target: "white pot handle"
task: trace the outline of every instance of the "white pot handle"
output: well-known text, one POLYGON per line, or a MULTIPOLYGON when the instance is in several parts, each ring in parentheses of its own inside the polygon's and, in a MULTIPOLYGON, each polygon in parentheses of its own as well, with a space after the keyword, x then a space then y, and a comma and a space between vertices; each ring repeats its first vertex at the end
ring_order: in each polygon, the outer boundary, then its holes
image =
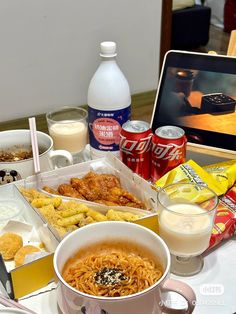
POLYGON ((163 293, 164 292, 175 292, 179 294, 184 297, 187 302, 188 306, 187 308, 183 309, 176 309, 166 306, 164 301, 162 302, 161 307, 162 313, 175 314, 191 314, 193 311, 195 307, 196 301, 196 296, 192 288, 188 285, 187 284, 177 280, 171 279, 167 279, 162 288, 163 293))
POLYGON ((49 156, 52 161, 54 168, 59 168, 58 165, 56 161, 57 157, 63 157, 67 160, 68 164, 69 165, 73 165, 73 158, 72 154, 68 151, 64 150, 52 150, 49 152, 49 156))

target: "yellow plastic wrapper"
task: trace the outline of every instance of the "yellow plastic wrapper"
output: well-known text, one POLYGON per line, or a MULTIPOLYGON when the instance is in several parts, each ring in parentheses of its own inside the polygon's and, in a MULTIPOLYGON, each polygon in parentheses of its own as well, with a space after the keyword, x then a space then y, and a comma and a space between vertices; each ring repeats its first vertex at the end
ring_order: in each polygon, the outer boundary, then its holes
MULTIPOLYGON (((218 180, 195 162, 192 159, 182 164, 171 170, 158 180, 157 180, 155 184, 157 188, 161 188, 170 184, 181 182, 200 184, 204 184, 214 191, 218 196, 224 194, 226 191, 224 186, 222 186, 218 180)), ((206 200, 208 196, 202 196, 202 199, 198 201, 206 200)))
POLYGON ((222 188, 223 190, 224 188, 224 193, 233 186, 236 180, 236 160, 229 160, 222 162, 208 165, 203 167, 204 169, 205 170, 219 182, 222 188))

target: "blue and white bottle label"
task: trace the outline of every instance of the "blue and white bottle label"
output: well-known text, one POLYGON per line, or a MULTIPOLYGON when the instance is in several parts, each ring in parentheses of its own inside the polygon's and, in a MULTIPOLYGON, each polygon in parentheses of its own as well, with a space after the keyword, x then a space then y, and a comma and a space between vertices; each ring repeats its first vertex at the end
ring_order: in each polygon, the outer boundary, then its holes
POLYGON ((127 121, 130 120, 131 114, 131 106, 125 108, 120 110, 106 111, 94 109, 89 107, 88 109, 89 119, 89 134, 90 144, 92 148, 102 151, 118 151, 119 149, 120 134, 122 125, 127 121))

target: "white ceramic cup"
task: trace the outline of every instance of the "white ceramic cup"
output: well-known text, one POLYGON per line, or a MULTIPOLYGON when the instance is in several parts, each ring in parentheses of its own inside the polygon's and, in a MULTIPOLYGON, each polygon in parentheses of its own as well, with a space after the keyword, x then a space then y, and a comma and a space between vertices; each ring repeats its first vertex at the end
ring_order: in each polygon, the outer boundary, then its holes
MULTIPOLYGON (((37 137, 39 148, 41 152, 39 156, 40 164, 40 171, 43 172, 51 170, 57 167, 59 158, 65 158, 68 165, 73 164, 73 159, 72 154, 65 150, 53 150, 53 141, 51 137, 45 133, 37 131, 37 137)), ((34 174, 34 167, 33 158, 23 160, 10 162, 0 162, 0 185, 3 184, 12 182, 21 179, 25 178, 34 174)), ((19 129, 17 130, 4 131, 0 132, 0 151, 8 150, 10 148, 18 147, 23 148, 30 149, 31 145, 30 130, 19 129)))
POLYGON ((58 304, 61 310, 65 314, 85 314, 83 313, 92 314, 134 314, 143 314, 178 313, 192 313, 196 300, 195 294, 189 285, 176 280, 170 279, 170 253, 168 248, 164 241, 155 233, 145 227, 132 223, 111 221, 109 222, 101 222, 88 225, 71 233, 62 240, 55 251, 54 258, 54 269, 58 280, 57 291, 58 304), (61 275, 62 270, 67 260, 75 254, 80 249, 97 242, 106 240, 110 240, 114 239, 130 241, 148 249, 152 251, 155 257, 159 260, 163 267, 164 272, 161 278, 152 286, 138 293, 132 295, 120 297, 99 297, 86 294, 78 291, 65 282, 61 275), (184 309, 172 309, 166 306, 164 297, 162 293, 171 291, 176 292, 186 299, 188 307, 184 309))

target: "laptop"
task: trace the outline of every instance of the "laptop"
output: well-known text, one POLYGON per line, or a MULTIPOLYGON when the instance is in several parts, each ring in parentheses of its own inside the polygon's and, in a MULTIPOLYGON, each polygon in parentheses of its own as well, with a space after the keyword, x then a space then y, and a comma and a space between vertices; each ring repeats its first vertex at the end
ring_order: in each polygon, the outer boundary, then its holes
POLYGON ((176 51, 172 50, 167 52, 164 59, 151 120, 151 126, 154 133, 159 126, 170 125, 174 125, 184 129, 189 143, 201 147, 212 149, 216 148, 223 151, 233 152, 236 151, 236 58, 218 55, 181 51, 176 51))

